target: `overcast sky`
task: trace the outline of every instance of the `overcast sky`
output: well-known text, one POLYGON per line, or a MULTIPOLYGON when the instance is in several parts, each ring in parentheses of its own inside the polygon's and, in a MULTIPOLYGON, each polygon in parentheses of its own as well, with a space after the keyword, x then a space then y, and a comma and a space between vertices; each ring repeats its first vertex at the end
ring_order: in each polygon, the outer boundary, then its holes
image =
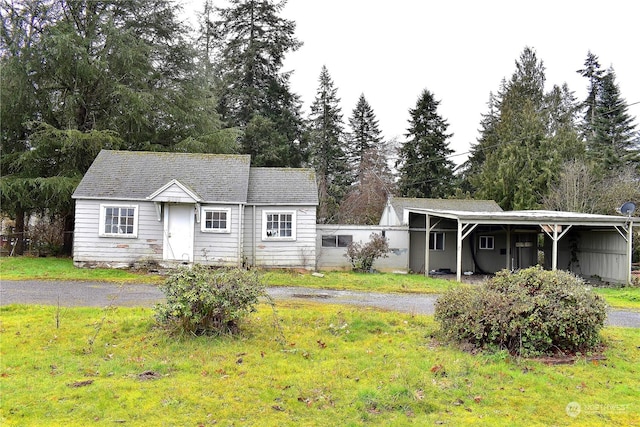
POLYGON ((515 69, 515 63, 526 46, 532 47, 545 65, 548 88, 566 83, 580 101, 586 97, 587 81, 575 71, 582 68, 589 49, 598 56, 603 69, 613 66, 622 95, 630 105, 629 113, 636 117, 639 128, 640 102, 640 3, 627 0, 538 0, 534 2, 500 0, 393 0, 289 0, 281 15, 296 22, 296 37, 305 44, 298 51, 288 54, 283 70, 294 70, 291 80, 292 91, 302 96, 305 116, 315 96, 322 65, 326 65, 338 91, 346 124, 361 92, 375 111, 384 138, 403 141, 409 115, 423 89, 429 89, 440 102, 438 113, 449 122, 450 144, 457 155, 451 159, 458 163, 464 161, 471 144, 476 142, 481 114, 486 112, 490 91, 496 92, 503 78, 510 78, 515 69))

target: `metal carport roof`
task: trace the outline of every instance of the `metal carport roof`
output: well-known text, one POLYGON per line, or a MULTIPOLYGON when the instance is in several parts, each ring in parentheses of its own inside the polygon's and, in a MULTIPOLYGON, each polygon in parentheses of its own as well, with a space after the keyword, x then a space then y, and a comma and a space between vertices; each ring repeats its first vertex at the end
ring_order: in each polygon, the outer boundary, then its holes
MULTIPOLYGON (((628 282, 631 281, 632 247, 632 236, 633 222, 639 219, 626 216, 604 215, 559 211, 537 210, 493 212, 482 212, 410 208, 406 208, 410 213, 426 215, 426 228, 431 230, 430 221, 431 217, 445 218, 457 221, 457 281, 461 280, 462 241, 479 225, 520 225, 537 226, 553 240, 552 267, 555 271, 557 267, 557 243, 572 226, 612 227, 627 241, 628 282)), ((429 252, 428 249, 425 253, 425 275, 429 270, 429 252)), ((426 248, 429 244, 430 233, 426 233, 426 248)))

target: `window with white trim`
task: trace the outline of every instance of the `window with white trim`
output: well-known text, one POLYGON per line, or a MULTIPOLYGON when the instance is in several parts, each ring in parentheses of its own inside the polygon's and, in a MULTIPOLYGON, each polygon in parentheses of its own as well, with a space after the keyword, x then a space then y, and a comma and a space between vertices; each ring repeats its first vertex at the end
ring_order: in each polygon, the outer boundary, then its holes
POLYGON ((493 250, 494 248, 494 237, 492 236, 480 236, 479 239, 479 249, 484 250, 493 250))
POLYGON ((352 235, 322 235, 322 247, 348 247, 352 243, 353 237, 352 235))
POLYGON ((445 233, 443 232, 432 232, 430 233, 429 244, 429 249, 431 250, 440 251, 444 251, 445 247, 445 233))
POLYGON ((230 209, 212 208, 203 208, 202 211, 201 230, 204 232, 225 233, 229 233, 231 225, 231 213, 230 209))
POLYGON ((100 216, 99 235, 106 237, 128 237, 133 238, 137 237, 138 219, 138 205, 100 205, 100 216))
POLYGON ((295 211, 263 211, 262 236, 262 240, 296 240, 296 215, 295 211))

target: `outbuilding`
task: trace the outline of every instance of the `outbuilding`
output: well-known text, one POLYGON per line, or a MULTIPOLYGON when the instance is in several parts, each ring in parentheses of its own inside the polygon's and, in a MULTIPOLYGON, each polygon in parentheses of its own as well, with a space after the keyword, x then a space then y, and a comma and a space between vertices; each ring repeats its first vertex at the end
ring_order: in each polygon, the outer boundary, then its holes
POLYGON ((539 210, 492 212, 477 212, 412 208, 407 208, 410 245, 410 260, 422 260, 422 271, 427 275, 433 272, 454 271, 459 281, 464 273, 493 273, 502 269, 519 269, 539 264, 550 270, 560 269, 570 271, 583 277, 618 283, 631 283, 633 218, 628 216, 616 216, 539 210), (416 242, 425 239, 421 245, 416 242))

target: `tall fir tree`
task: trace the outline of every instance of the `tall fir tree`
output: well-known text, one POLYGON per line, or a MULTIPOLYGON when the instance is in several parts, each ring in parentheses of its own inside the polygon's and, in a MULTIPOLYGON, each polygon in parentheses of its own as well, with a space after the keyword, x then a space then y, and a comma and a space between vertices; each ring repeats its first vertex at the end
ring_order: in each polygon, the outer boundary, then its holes
POLYGON ((584 118, 582 126, 582 136, 587 141, 592 140, 595 136, 595 125, 596 111, 599 95, 601 88, 601 82, 605 72, 601 67, 598 56, 589 51, 584 63, 584 68, 576 72, 588 80, 587 96, 582 105, 584 112, 584 118))
POLYGON ((554 86, 551 92, 545 93, 544 88, 546 79, 544 66, 531 48, 525 48, 516 64, 516 70, 509 81, 503 81, 496 104, 497 113, 481 135, 480 142, 491 141, 492 149, 484 149, 483 153, 486 157, 480 165, 476 165, 475 173, 468 178, 478 197, 493 199, 505 210, 538 208, 551 185, 557 179, 562 164, 567 160, 582 155, 584 147, 577 134, 575 121, 576 103, 573 95, 566 86, 554 86))
POLYGON ((393 177, 388 164, 386 144, 379 128, 379 124, 374 111, 363 94, 361 94, 349 120, 350 131, 348 137, 348 146, 347 153, 352 175, 353 184, 340 207, 340 222, 358 224, 371 224, 377 222, 388 197, 392 194, 394 187, 393 177))
POLYGON ((344 130, 343 119, 336 88, 327 68, 323 65, 319 78, 319 83, 315 98, 311 106, 311 111, 308 122, 308 140, 310 155, 310 162, 316 172, 319 196, 318 219, 319 223, 331 223, 337 219, 338 208, 351 182, 344 144, 344 130))
POLYGON ((410 109, 409 127, 406 135, 407 141, 399 148, 397 165, 399 172, 399 191, 401 195, 406 197, 441 198, 452 195, 454 188, 454 165, 449 157, 453 152, 447 141, 453 134, 447 134, 448 122, 439 115, 437 109, 440 103, 429 90, 424 89, 418 99, 415 108, 410 109))
POLYGON ((299 144, 302 130, 301 105, 299 97, 291 91, 289 82, 290 72, 282 72, 283 62, 287 53, 297 50, 303 44, 294 37, 296 22, 282 18, 280 15, 287 1, 259 0, 230 0, 227 8, 215 8, 219 18, 208 28, 219 42, 216 50, 218 110, 227 125, 246 131, 240 140, 243 152, 251 155, 254 166, 299 166, 302 161, 302 151, 299 144))
POLYGON ((615 80, 615 72, 610 68, 601 80, 601 87, 598 95, 594 123, 594 138, 588 142, 589 153, 592 157, 597 159, 602 169, 606 171, 612 171, 620 166, 630 164, 634 166, 639 165, 636 146, 636 129, 633 118, 628 112, 628 107, 626 102, 621 96, 619 88, 615 80))
POLYGON ((353 172, 355 181, 358 181, 362 172, 363 164, 362 160, 370 150, 382 152, 383 137, 379 127, 379 123, 373 109, 366 99, 363 93, 359 97, 356 105, 349 120, 350 129, 348 145, 348 153, 349 159, 353 172))

